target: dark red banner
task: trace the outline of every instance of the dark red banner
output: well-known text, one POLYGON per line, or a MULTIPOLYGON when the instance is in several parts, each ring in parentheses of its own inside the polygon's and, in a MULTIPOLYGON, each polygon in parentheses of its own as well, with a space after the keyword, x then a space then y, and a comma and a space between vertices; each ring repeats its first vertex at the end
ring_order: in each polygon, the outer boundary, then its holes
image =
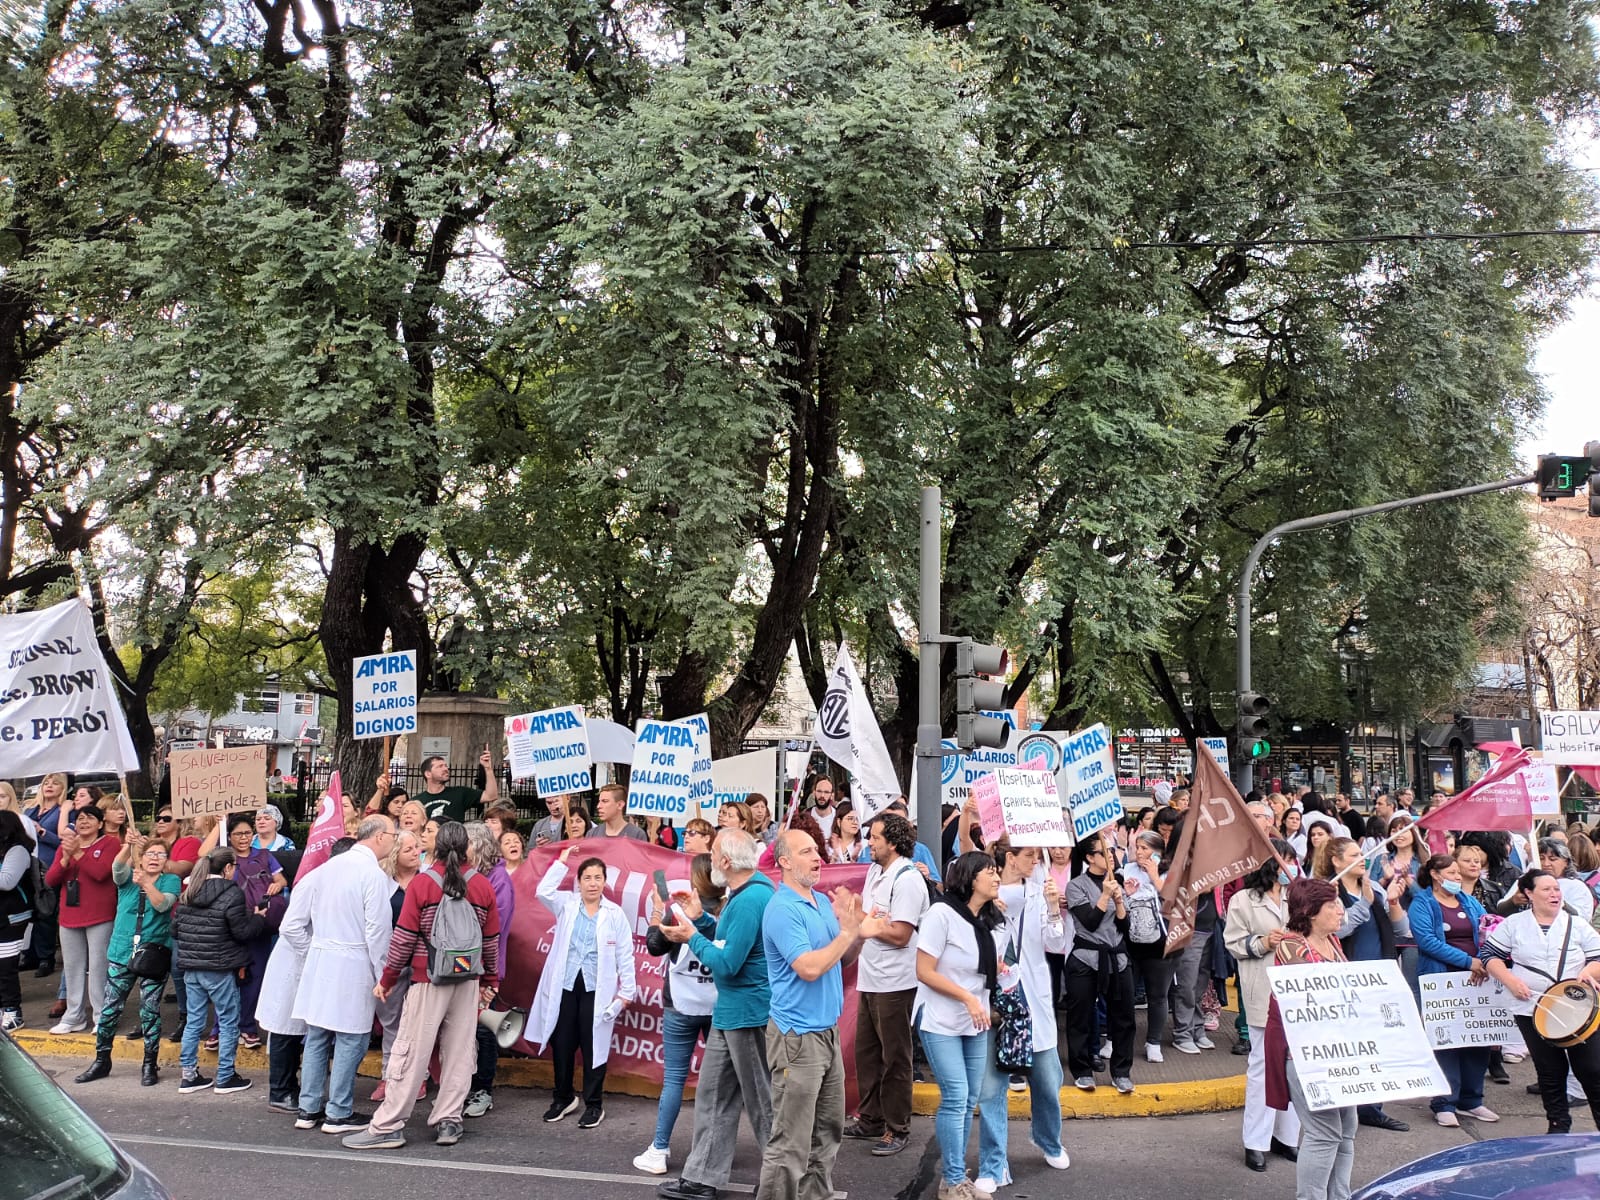
MULTIPOLYGON (((637 1077, 659 1086, 663 1077, 662 1020, 662 987, 667 959, 649 955, 645 943, 651 909, 649 897, 655 869, 664 871, 671 891, 689 891, 689 859, 684 854, 630 839, 586 840, 568 864, 575 870, 579 857, 600 856, 607 864, 606 897, 618 904, 633 923, 638 997, 615 1023, 607 1074, 637 1077)), ((537 885, 566 844, 559 843, 530 851, 526 862, 512 878, 517 901, 507 948, 508 963, 501 995, 504 1003, 530 1011, 552 941, 555 917, 536 897, 537 885)), ((853 964, 844 969, 845 1003, 840 1025, 847 1080, 847 1101, 852 1112, 856 1101, 854 1081, 855 969, 853 964)), ((859 894, 867 868, 863 865, 824 866, 819 893, 843 886, 859 894)), ((697 1077, 700 1053, 697 1049, 691 1068, 690 1085, 697 1077)), ((516 1049, 532 1056, 537 1049, 523 1040, 516 1049)), ((571 873, 562 885, 570 891, 574 881, 571 873)), ((777 884, 776 872, 768 872, 777 884)))

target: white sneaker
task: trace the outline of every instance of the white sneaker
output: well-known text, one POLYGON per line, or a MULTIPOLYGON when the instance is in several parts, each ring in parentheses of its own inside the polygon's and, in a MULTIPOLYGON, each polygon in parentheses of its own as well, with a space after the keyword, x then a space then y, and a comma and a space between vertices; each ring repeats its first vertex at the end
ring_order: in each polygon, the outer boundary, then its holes
POLYGON ((1481 1122, 1488 1123, 1499 1122, 1500 1116, 1483 1104, 1473 1109, 1464 1110, 1465 1114, 1481 1122))
POLYGON ((1174 1049, 1183 1054, 1193 1055, 1201 1053, 1201 1048, 1196 1042, 1185 1040, 1178 1040, 1174 1042, 1174 1049))
POLYGON ((1145 1047, 1145 1056, 1148 1062, 1158 1064, 1164 1062, 1162 1050, 1159 1044, 1151 1043, 1147 1043, 1145 1047))
POLYGON ((1012 1184, 1012 1178, 1008 1168, 1003 1177, 997 1179, 986 1176, 981 1176, 972 1181, 974 1191, 983 1196, 992 1196, 999 1188, 1012 1184))
POLYGON ((1200 1050, 1209 1050, 1215 1048, 1215 1043, 1203 1032, 1195 1039, 1194 1043, 1200 1050))
POLYGON ((1070 1165, 1070 1158, 1068 1153, 1064 1149, 1059 1155, 1045 1155, 1044 1160, 1049 1167, 1062 1170, 1067 1169, 1070 1165))
POLYGON ((1435 1113, 1435 1119, 1437 1124, 1442 1127, 1451 1128, 1458 1128, 1460 1123, 1455 1112, 1451 1111, 1442 1111, 1435 1113))
POLYGON ((633 1159, 633 1165, 637 1170, 654 1175, 663 1175, 667 1173, 669 1153, 668 1149, 658 1149, 652 1144, 645 1151, 633 1159))
POLYGON ((1525 1055, 1511 1051, 1504 1051, 1502 1055, 1503 1061, 1508 1064, 1516 1064, 1524 1061, 1525 1055))
POLYGON ((75 1025, 63 1020, 48 1030, 51 1035, 67 1035, 86 1031, 90 1028, 87 1022, 75 1025))

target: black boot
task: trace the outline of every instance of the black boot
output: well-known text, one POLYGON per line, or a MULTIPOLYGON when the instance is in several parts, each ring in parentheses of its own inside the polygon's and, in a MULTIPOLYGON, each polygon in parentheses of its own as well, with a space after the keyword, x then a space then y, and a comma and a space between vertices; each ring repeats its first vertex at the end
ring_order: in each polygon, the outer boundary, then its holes
POLYGON ((108 1047, 103 1049, 97 1049, 95 1060, 91 1065, 75 1078, 74 1082, 81 1084, 93 1082, 106 1077, 111 1073, 111 1051, 108 1047))
POLYGON ((141 1085, 145 1087, 155 1086, 159 1081, 158 1058, 159 1050, 146 1048, 141 1074, 141 1085))

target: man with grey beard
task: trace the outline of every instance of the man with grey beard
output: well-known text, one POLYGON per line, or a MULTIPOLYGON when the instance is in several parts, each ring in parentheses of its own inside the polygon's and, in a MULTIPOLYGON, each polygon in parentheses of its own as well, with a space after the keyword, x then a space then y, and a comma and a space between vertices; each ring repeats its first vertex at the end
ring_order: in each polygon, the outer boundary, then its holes
POLYGON ((766 1030, 770 1009, 770 992, 762 932, 763 917, 774 892, 772 882, 756 870, 760 848, 750 833, 724 828, 715 839, 711 849, 713 882, 729 891, 718 919, 705 915, 692 891, 677 905, 694 923, 659 926, 667 940, 684 944, 713 975, 718 994, 705 1044, 696 1091, 694 1133, 691 1150, 677 1180, 661 1184, 657 1190, 663 1200, 716 1200, 718 1190, 728 1184, 737 1137, 740 1109, 748 1115, 758 1147, 767 1145, 772 1125, 771 1081, 766 1052, 766 1030))

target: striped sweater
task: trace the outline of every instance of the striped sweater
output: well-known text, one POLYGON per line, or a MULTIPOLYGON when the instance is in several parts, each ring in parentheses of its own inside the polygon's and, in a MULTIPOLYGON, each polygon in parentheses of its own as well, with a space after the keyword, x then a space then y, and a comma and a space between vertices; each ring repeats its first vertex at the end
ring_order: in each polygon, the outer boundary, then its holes
MULTIPOLYGON (((393 988, 408 968, 412 984, 429 982, 428 963, 428 942, 437 908, 443 897, 440 872, 435 868, 430 868, 415 876, 408 886, 398 921, 394 928, 381 982, 386 989, 393 988)), ((498 956, 500 924, 493 886, 483 874, 475 873, 469 878, 466 894, 478 917, 483 933, 482 960, 484 973, 479 982, 484 986, 496 986, 499 978, 498 956)))

